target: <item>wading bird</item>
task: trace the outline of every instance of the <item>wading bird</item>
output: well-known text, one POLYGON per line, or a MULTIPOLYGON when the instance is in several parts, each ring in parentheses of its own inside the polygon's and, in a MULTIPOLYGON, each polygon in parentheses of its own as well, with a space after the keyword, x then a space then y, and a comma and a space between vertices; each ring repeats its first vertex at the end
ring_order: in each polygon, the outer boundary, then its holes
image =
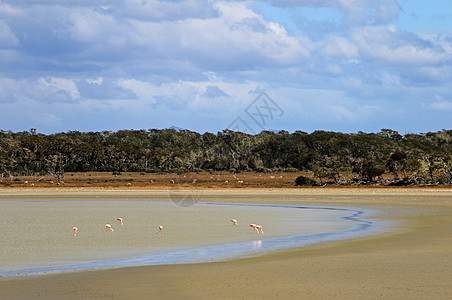
POLYGON ((110 231, 114 231, 111 225, 109 224, 105 224, 105 226, 106 228, 112 230, 110 231))
POLYGON ((237 221, 238 220, 234 219, 229 220, 232 222, 232 225, 238 225, 237 222, 237 221))
POLYGON ((263 234, 263 230, 261 225, 255 225, 255 230, 256 228, 257 232, 263 234))
POLYGON ((161 234, 159 233, 163 230, 163 226, 159 225, 161 226, 158 226, 159 232, 158 230, 157 234, 161 234))
POLYGON ((123 225, 123 219, 121 217, 117 219, 120 223, 120 225, 123 225))
POLYGON ((257 233, 259 233, 263 234, 263 230, 261 225, 253 224, 248 225, 253 228, 257 233))
POLYGON ((74 233, 74 235, 75 237, 78 229, 78 228, 74 226, 72 229, 74 233))

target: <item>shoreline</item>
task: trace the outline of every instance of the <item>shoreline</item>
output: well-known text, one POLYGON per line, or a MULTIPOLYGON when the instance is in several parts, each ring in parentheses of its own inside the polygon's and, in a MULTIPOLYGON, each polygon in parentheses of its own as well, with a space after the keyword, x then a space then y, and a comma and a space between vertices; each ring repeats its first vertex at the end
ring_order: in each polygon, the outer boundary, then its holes
POLYGON ((317 191, 340 190, 381 190, 406 191, 413 190, 424 191, 428 190, 447 191, 452 191, 452 186, 413 186, 409 187, 401 186, 335 186, 331 185, 322 187, 318 186, 305 186, 301 187, 297 186, 289 187, 261 187, 255 186, 233 187, 216 187, 197 186, 183 185, 174 187, 166 185, 161 185, 159 186, 125 187, 121 186, 114 187, 110 186, 45 186, 39 187, 17 186, 0 186, 0 191, 64 191, 90 190, 111 191, 168 191, 172 190, 176 191, 180 190, 184 191, 188 190, 223 191, 230 191, 253 190, 260 191, 264 190, 305 191, 313 190, 317 191))
POLYGON ((194 190, 209 191, 279 191, 302 192, 317 191, 315 192, 330 191, 395 191, 399 192, 410 191, 452 191, 452 186, 414 186, 410 187, 384 186, 326 186, 322 187, 316 186, 308 187, 310 186, 299 187, 295 186, 291 187, 258 187, 254 186, 242 187, 212 187, 198 186, 182 185, 173 187, 165 185, 159 186, 127 187, 119 186, 115 187, 95 186, 73 186, 69 187, 63 186, 47 186, 40 187, 18 186, 0 186, 0 193, 5 192, 17 191, 30 192, 55 191, 67 192, 80 191, 120 191, 124 192, 145 191, 190 191, 194 190))
POLYGON ((4 189, 0 188, 0 201, 2 201, 2 195, 7 195, 17 201, 30 199, 30 197, 40 200, 44 197, 49 200, 59 200, 61 195, 74 195, 75 200, 93 200, 97 201, 114 200, 125 195, 133 194, 133 201, 149 201, 149 194, 153 195, 155 201, 172 201, 176 202, 180 199, 172 199, 170 194, 174 192, 175 196, 179 193, 192 197, 193 192, 198 194, 187 200, 193 202, 201 201, 208 202, 252 202, 261 201, 265 203, 271 201, 282 204, 298 203, 326 204, 349 204, 368 205, 372 204, 379 205, 422 206, 422 207, 437 206, 452 207, 452 188, 392 188, 381 187, 377 188, 336 188, 276 189, 243 188, 235 189, 183 189, 173 190, 169 189, 123 188, 106 188, 92 187, 90 188, 55 188, 33 189, 24 188, 4 189), (227 201, 221 199, 217 196, 220 192, 228 195, 227 201), (365 196, 369 198, 361 200, 355 197, 365 196), (424 201, 422 197, 433 197, 428 201, 424 201), (319 195, 324 196, 322 199, 312 198, 319 195), (399 195, 405 198, 390 198, 399 195), (414 197, 416 201, 412 202, 410 197, 414 197), (278 197, 278 201, 273 199, 278 197))
MULTIPOLYGON (((307 249, 299 249, 279 252, 257 257, 218 262, 180 265, 152 266, 78 272, 0 281, 0 298, 11 299, 103 299, 136 298, 183 299, 269 298, 282 299, 307 298, 311 299, 322 298, 375 299, 388 298, 441 299, 452 298, 452 269, 449 264, 452 259, 452 190, 435 189, 427 190, 400 189, 380 190, 357 188, 344 191, 322 189, 318 190, 279 190, 276 194, 267 190, 210 191, 203 193, 203 197, 213 197, 213 193, 223 193, 233 197, 232 202, 246 196, 251 201, 269 201, 265 196, 287 195, 280 203, 312 203, 312 194, 322 194, 324 198, 314 203, 321 205, 333 204, 362 207, 377 207, 383 209, 371 218, 403 221, 396 232, 342 241, 326 242, 307 249), (366 202, 361 198, 366 194, 366 202)), ((143 191, 122 190, 118 193, 129 193, 142 194, 143 191)), ((85 192, 100 194, 110 192, 89 190, 85 192)), ((0 190, 0 200, 2 193, 9 192, 0 190)), ((23 194, 36 193, 22 191, 23 194)), ((164 190, 157 193, 165 194, 164 190)), ((109 191, 113 194, 119 191, 109 191)))

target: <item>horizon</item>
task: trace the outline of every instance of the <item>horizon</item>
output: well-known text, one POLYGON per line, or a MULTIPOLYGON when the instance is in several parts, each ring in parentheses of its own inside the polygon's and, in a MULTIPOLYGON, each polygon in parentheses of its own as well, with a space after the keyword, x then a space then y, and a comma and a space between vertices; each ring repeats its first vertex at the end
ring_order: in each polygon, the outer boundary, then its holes
POLYGON ((358 132, 377 132, 382 128, 390 128, 401 133, 437 132, 452 127, 452 19, 449 1, 434 0, 427 3, 421 0, 341 1, 337 0, 253 1, 186 0, 175 2, 155 0, 125 0, 120 2, 60 0, 1 0, 0 8, 0 128, 17 132, 36 128, 47 134, 70 131, 90 132, 115 131, 127 128, 163 128, 175 126, 198 132, 217 132, 228 129, 252 133, 274 130, 314 132, 318 130, 347 133, 358 132))
POLYGON ((35 128, 31 128, 28 130, 15 131, 0 129, 0 133, 6 133, 10 132, 14 134, 26 132, 32 135, 37 134, 49 135, 60 134, 66 134, 71 132, 86 133, 104 133, 102 132, 116 133, 120 131, 133 131, 170 130, 174 130, 178 132, 183 131, 187 131, 196 133, 201 134, 210 133, 216 135, 223 132, 229 130, 233 132, 248 134, 252 135, 256 135, 260 134, 264 132, 271 132, 277 134, 284 131, 293 134, 299 132, 310 134, 317 132, 324 132, 346 134, 377 134, 382 133, 386 130, 392 131, 403 136, 411 134, 418 135, 423 135, 429 133, 436 133, 448 131, 451 131, 452 129, 443 129, 435 131, 421 132, 406 132, 402 133, 392 129, 388 128, 383 128, 378 131, 371 132, 367 132, 359 130, 355 132, 346 132, 338 131, 322 130, 306 131, 298 129, 293 131, 281 130, 263 130, 257 133, 250 133, 239 131, 234 131, 227 128, 216 132, 208 131, 202 132, 174 126, 172 126, 165 128, 157 128, 125 129, 114 130, 88 131, 71 130, 56 132, 49 133, 41 132, 35 128))

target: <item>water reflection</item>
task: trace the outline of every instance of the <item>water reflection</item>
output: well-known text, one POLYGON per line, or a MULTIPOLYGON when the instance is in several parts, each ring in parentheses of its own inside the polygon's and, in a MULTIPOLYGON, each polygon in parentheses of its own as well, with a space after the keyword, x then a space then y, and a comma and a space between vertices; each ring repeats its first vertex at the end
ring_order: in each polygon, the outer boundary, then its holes
POLYGON ((260 250, 262 247, 262 240, 256 240, 258 241, 254 241, 253 240, 252 245, 253 250, 260 250))

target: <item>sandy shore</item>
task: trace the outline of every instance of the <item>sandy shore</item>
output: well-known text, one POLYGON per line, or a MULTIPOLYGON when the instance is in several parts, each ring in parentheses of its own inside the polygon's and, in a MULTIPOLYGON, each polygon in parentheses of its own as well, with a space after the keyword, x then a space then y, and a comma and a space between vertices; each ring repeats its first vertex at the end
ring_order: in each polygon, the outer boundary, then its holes
MULTIPOLYGON (((359 190, 308 190, 205 191, 202 195, 202 201, 242 201, 314 203, 321 205, 350 206, 363 208, 378 209, 378 213, 369 217, 376 219, 400 220, 396 232, 344 241, 318 244, 310 248, 284 252, 259 257, 223 262, 198 264, 140 267, 70 273, 14 279, 0 280, 0 299, 246 299, 430 299, 452 299, 452 191, 444 190, 379 189, 359 190)), ((28 199, 31 195, 45 197, 50 194, 79 199, 94 195, 109 198, 113 195, 134 198, 144 197, 150 191, 37 191, 0 191, 0 199, 28 199)), ((165 191, 153 191, 160 197, 165 198, 165 191)))

